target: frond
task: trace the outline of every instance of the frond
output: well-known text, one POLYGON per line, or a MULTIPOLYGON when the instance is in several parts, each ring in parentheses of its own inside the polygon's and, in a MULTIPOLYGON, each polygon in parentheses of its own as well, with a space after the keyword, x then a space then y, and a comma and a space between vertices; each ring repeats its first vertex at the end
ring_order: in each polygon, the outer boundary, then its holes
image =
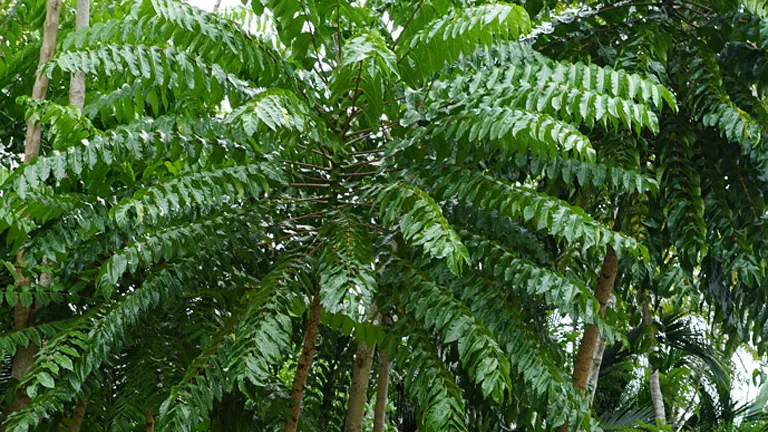
POLYGON ((69 33, 62 43, 62 51, 80 50, 100 45, 145 43, 163 47, 172 46, 200 56, 208 63, 217 64, 229 72, 262 86, 273 85, 283 80, 281 54, 268 42, 250 34, 231 21, 223 17, 207 13, 184 2, 172 0, 141 0, 137 5, 133 14, 125 19, 98 22, 76 32, 69 33))
POLYGON ((423 337, 409 339, 409 346, 403 350, 405 354, 403 367, 405 374, 404 383, 408 397, 419 406, 420 423, 425 431, 454 431, 461 432, 468 431, 465 422, 465 408, 461 390, 455 382, 453 376, 439 358, 432 342, 428 338, 423 337))
POLYGON ((398 48, 398 57, 406 64, 401 67, 401 72, 408 82, 415 83, 434 73, 442 70, 446 65, 454 62, 463 54, 468 54, 476 50, 477 45, 488 46, 496 40, 513 40, 530 31, 531 26, 530 19, 523 7, 502 3, 497 3, 461 9, 453 9, 447 14, 429 23, 409 40, 404 41, 398 48))
POLYGON ((169 47, 165 48, 141 45, 111 45, 104 47, 81 51, 69 51, 60 54, 45 66, 45 71, 50 77, 56 69, 66 73, 82 72, 111 80, 121 77, 131 81, 140 81, 146 90, 152 87, 167 88, 178 99, 205 95, 205 100, 210 101, 210 106, 216 106, 228 95, 249 100, 258 94, 258 90, 245 81, 232 74, 228 73, 218 64, 208 64, 202 57, 169 47))
MULTIPOLYGON (((230 317, 229 322, 213 336, 211 344, 191 362, 182 381, 174 386, 160 409, 160 427, 176 431, 194 431, 208 416, 213 407, 214 401, 222 399, 223 394, 239 383, 250 382, 256 385, 262 385, 272 377, 270 367, 280 362, 290 344, 292 325, 290 320, 292 296, 290 292, 283 292, 278 289, 282 284, 268 284, 262 284, 261 289, 249 296, 244 311, 230 317)), ((291 266, 278 266, 276 270, 285 278, 283 271, 291 266)))
POLYGON ((297 134, 304 138, 308 135, 311 140, 318 141, 327 135, 321 125, 311 117, 306 106, 294 93, 280 89, 269 89, 250 99, 242 105, 234 109, 222 122, 226 125, 232 125, 234 130, 243 134, 233 133, 235 139, 245 139, 255 136, 260 137, 269 132, 286 132, 290 134, 297 134))
POLYGON ((617 251, 621 250, 635 255, 640 254, 647 255, 645 248, 632 238, 621 235, 601 225, 581 209, 558 199, 541 194, 527 187, 513 185, 480 173, 468 171, 461 171, 443 177, 437 183, 437 195, 445 199, 454 197, 461 202, 489 212, 496 211, 502 216, 517 220, 521 220, 553 236, 564 239, 570 244, 581 246, 584 250, 594 247, 604 247, 610 243, 617 251))
POLYGON ((439 117, 438 123, 428 129, 431 133, 434 146, 448 146, 451 140, 465 141, 473 143, 487 140, 503 151, 523 153, 530 151, 537 154, 554 158, 557 154, 574 155, 590 161, 594 160, 595 154, 589 139, 571 124, 546 114, 533 113, 508 107, 490 107, 486 106, 465 111, 461 111, 453 115, 439 117))
POLYGON ((558 64, 550 66, 543 63, 522 63, 505 66, 493 66, 475 71, 470 79, 464 74, 459 74, 451 81, 436 82, 429 96, 435 100, 455 100, 457 96, 463 99, 471 106, 486 105, 497 107, 507 107, 546 114, 579 124, 583 123, 591 126, 600 123, 606 128, 611 123, 616 130, 621 126, 628 130, 634 129, 639 133, 643 127, 658 133, 658 119, 651 107, 662 109, 663 99, 673 110, 677 109, 676 99, 669 90, 638 75, 592 65, 574 64, 558 64))
POLYGON ((597 325, 601 331, 601 335, 607 336, 612 340, 619 337, 615 331, 607 327, 599 315, 599 304, 589 288, 579 282, 570 279, 552 270, 540 267, 521 258, 515 253, 499 244, 468 232, 460 232, 477 262, 482 264, 482 272, 492 277, 509 284, 512 289, 516 289, 532 296, 542 296, 545 304, 557 309, 562 313, 571 315, 581 322, 597 325))
MULTIPOLYGON (((43 339, 50 339, 60 332, 68 327, 72 322, 72 320, 61 320, 42 324, 33 327, 29 327, 25 329, 13 331, 0 336, 0 351, 12 356, 16 353, 17 347, 26 347, 31 343, 40 346, 43 339)), ((16 305, 16 300, 12 304, 7 296, 9 305, 16 305)))
POLYGON ((374 255, 373 246, 367 228, 350 214, 343 213, 324 224, 319 234, 326 242, 321 257, 319 269, 320 279, 320 297, 325 310, 331 313, 342 312, 357 321, 365 321, 366 316, 360 316, 361 307, 368 310, 377 291, 377 278, 374 272, 374 255))
POLYGON ((673 146, 664 146, 659 157, 659 166, 658 171, 662 189, 665 196, 664 209, 667 224, 671 238, 680 256, 681 263, 687 271, 692 271, 708 253, 707 234, 707 224, 704 218, 705 206, 702 191, 700 168, 700 157, 697 153, 693 134, 684 134, 684 129, 680 128, 670 134, 664 133, 661 137, 677 144, 673 146))
POLYGON ((27 107, 25 117, 47 126, 46 130, 49 142, 53 148, 61 150, 100 133, 88 119, 76 108, 72 106, 63 106, 47 100, 37 100, 25 96, 19 99, 20 104, 27 107))
MULTIPOLYGON (((557 362, 552 360, 550 355, 536 344, 538 336, 531 333, 515 311, 516 307, 509 304, 502 292, 479 279, 469 275, 463 279, 452 284, 456 296, 467 304, 478 319, 482 321, 496 337, 512 367, 512 377, 520 383, 518 388, 527 395, 531 407, 539 411, 542 416, 537 421, 546 420, 547 427, 558 426, 567 420, 590 431, 591 419, 583 397, 573 389, 570 376, 565 373, 557 362)), ((513 381, 513 389, 518 387, 513 381)))
POLYGON ((416 187, 401 183, 393 183, 374 192, 377 200, 381 207, 381 215, 386 223, 398 223, 401 232, 405 240, 414 246, 420 246, 431 258, 445 259, 448 266, 454 274, 460 274, 463 265, 469 263, 470 258, 466 248, 462 243, 458 235, 445 218, 440 207, 428 193, 416 187))
MULTIPOLYGON (((390 50, 381 34, 376 31, 369 31, 358 35, 348 40, 342 50, 341 65, 334 70, 330 80, 331 100, 336 101, 349 96, 356 106, 367 106, 362 113, 369 127, 378 127, 382 114, 385 110, 384 101, 395 97, 393 88, 386 84, 399 75, 396 62, 395 53, 390 50)), ((392 105, 388 111, 389 116, 393 117, 397 115, 392 105)))
POLYGON ((557 157, 553 159, 544 158, 533 156, 521 155, 511 160, 520 171, 529 172, 531 176, 539 176, 554 180, 560 180, 569 185, 576 183, 582 187, 592 186, 597 189, 608 189, 625 195, 650 193, 655 194, 659 191, 658 181, 650 175, 631 169, 604 163, 596 163, 586 162, 574 159, 557 157))
POLYGON ((693 57, 688 68, 682 68, 680 72, 685 76, 680 78, 685 80, 684 87, 688 89, 687 97, 692 110, 692 114, 706 126, 716 129, 723 138, 740 147, 742 155, 746 156, 753 161, 760 172, 761 179, 765 180, 768 176, 768 160, 765 156, 765 129, 751 115, 740 108, 732 101, 723 84, 722 74, 716 59, 711 54, 701 51, 691 53, 693 57))
POLYGON ((93 138, 90 142, 68 148, 64 151, 55 150, 47 155, 37 157, 32 163, 14 171, 2 186, 6 189, 10 184, 21 199, 25 199, 31 184, 42 184, 41 179, 51 178, 59 182, 66 177, 82 179, 86 187, 94 187, 94 182, 103 182, 104 170, 108 168, 118 169, 125 163, 150 158, 170 158, 175 155, 184 155, 194 160, 201 157, 201 152, 204 148, 211 154, 220 158, 223 152, 217 149, 227 150, 227 155, 236 159, 253 152, 249 149, 226 138, 230 133, 225 131, 219 123, 211 120, 186 121, 165 117, 160 119, 139 121, 127 126, 122 126, 93 138), (224 136, 221 140, 215 135, 224 136))
POLYGON ((440 287, 417 271, 404 264, 388 271, 387 281, 394 286, 397 303, 425 327, 437 332, 445 344, 456 343, 463 368, 468 371, 469 376, 482 390, 483 395, 500 404, 504 402, 505 392, 511 391, 509 373, 509 362, 501 350, 492 333, 488 331, 482 323, 474 317, 469 309, 453 297, 450 291, 440 287))
POLYGON ((110 209, 110 215, 119 227, 125 227, 132 223, 137 224, 145 221, 150 224, 196 210, 204 214, 214 209, 235 205, 239 200, 249 197, 258 198, 269 189, 269 183, 264 173, 274 172, 267 162, 227 166, 221 168, 215 167, 199 170, 191 170, 157 183, 138 190, 133 196, 124 198, 115 206, 110 209))
POLYGON ((107 301, 87 312, 43 346, 22 381, 32 399, 28 407, 9 416, 4 424, 8 432, 26 432, 29 425, 36 425, 52 414, 62 410, 65 404, 74 400, 82 394, 86 381, 107 359, 110 354, 125 345, 131 338, 131 330, 142 322, 159 305, 175 301, 184 293, 193 291, 206 281, 202 276, 215 277, 215 271, 201 271, 206 264, 215 267, 214 255, 209 255, 209 261, 191 260, 167 266, 146 280, 140 288, 113 301, 107 301))
POLYGON ((244 244, 257 239, 260 235, 250 235, 245 217, 253 214, 255 207, 249 207, 244 211, 227 213, 182 224, 153 232, 139 238, 135 242, 116 252, 102 264, 97 279, 97 290, 106 297, 110 296, 123 275, 127 273, 135 273, 140 265, 148 269, 162 261, 169 261, 177 257, 182 258, 194 256, 207 249, 219 248, 232 244, 244 244))

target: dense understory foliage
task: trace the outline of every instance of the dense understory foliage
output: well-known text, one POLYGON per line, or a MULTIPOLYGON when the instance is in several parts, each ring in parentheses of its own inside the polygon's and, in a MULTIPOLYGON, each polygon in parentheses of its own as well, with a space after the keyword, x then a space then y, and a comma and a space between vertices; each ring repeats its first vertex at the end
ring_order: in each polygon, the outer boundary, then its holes
POLYGON ((581 19, 555 21, 550 33, 538 29, 567 8, 557 2, 397 1, 251 0, 244 8, 208 13, 176 0, 98 1, 91 5, 91 25, 74 32, 73 5, 63 4, 56 56, 40 68, 51 79, 47 100, 30 99, 46 2, 17 0, 0 7, 0 170, 1 294, 3 423, 7 431, 52 430, 72 424, 72 410, 85 404, 84 430, 231 431, 282 429, 293 405, 291 384, 301 368, 314 308, 323 307, 298 420, 300 430, 340 430, 348 420, 347 402, 362 347, 376 347, 376 365, 391 361, 387 431, 550 430, 565 424, 572 430, 637 428, 687 430, 760 426, 765 414, 758 403, 741 406, 732 400, 732 352, 746 345, 762 356, 766 348, 765 205, 768 153, 764 147, 763 4, 717 0, 663 4, 579 4, 581 19), (596 325, 607 344, 594 404, 571 384, 571 369, 581 330, 596 325), (594 291, 604 256, 615 251, 620 263, 615 306, 602 317, 594 291), (671 425, 655 424, 644 378, 658 371, 671 425), (43 151, 27 165, 18 162, 30 117, 43 125, 43 151), (69 76, 85 71, 88 85, 82 112, 67 103, 69 76), (8 379, 13 355, 26 346, 40 347, 21 380, 8 379), (33 310, 31 326, 14 329, 13 310, 33 310), (641 325, 642 308, 651 303, 656 323, 641 325), (22 393, 31 399, 21 410, 7 410, 22 393))

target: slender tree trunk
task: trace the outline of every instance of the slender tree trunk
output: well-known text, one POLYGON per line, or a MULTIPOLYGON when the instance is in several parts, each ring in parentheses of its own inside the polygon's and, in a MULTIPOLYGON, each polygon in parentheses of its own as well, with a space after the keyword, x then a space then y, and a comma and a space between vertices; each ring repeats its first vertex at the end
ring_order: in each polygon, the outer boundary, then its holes
POLYGON ((390 365, 389 360, 385 352, 381 349, 379 356, 381 363, 378 370, 377 393, 374 414, 374 432, 383 432, 386 424, 386 411, 388 392, 388 388, 390 369, 390 365))
MULTIPOLYGON (((573 376, 572 378, 573 386, 578 389, 584 394, 587 388, 587 379, 589 375, 592 361, 599 337, 599 329, 594 325, 590 324, 585 329, 574 364, 573 376)), ((600 316, 604 317, 608 300, 618 271, 618 260, 614 249, 609 244, 600 272, 595 291, 595 296, 600 304, 600 316)), ((569 430, 569 423, 565 422, 560 428, 560 432, 565 432, 569 430)))
MULTIPOLYGON (((17 381, 21 381, 25 373, 33 361, 34 357, 38 350, 38 346, 31 342, 27 346, 18 348, 12 360, 11 373, 11 378, 17 381)), ((25 307, 19 302, 14 307, 14 329, 18 331, 28 328, 31 324, 34 312, 34 306, 30 308, 25 307)), ((18 387, 15 392, 14 402, 5 414, 6 416, 10 413, 19 411, 29 405, 30 399, 24 388, 18 387)), ((22 276, 19 268, 17 268, 18 280, 17 285, 24 285, 28 283, 28 280, 22 276)))
POLYGON ((304 337, 302 349, 299 359, 297 369, 295 374, 291 391, 291 397, 294 404, 291 411, 291 417, 285 423, 285 432, 295 432, 297 429, 303 395, 312 360, 318 333, 318 328, 322 313, 322 307, 320 300, 319 292, 315 292, 309 311, 309 315, 304 337))
POLYGON ((145 417, 145 432, 154 432, 155 429, 154 424, 155 424, 153 415, 152 410, 153 412, 152 408, 148 408, 144 413, 145 417))
MULTIPOLYGON (((652 364, 650 362, 650 353, 649 356, 649 369, 650 373, 649 382, 651 398, 656 420, 661 422, 662 424, 666 424, 666 418, 662 392, 660 385, 658 370, 654 369, 652 364)), ((655 344, 655 332, 652 321, 650 311, 649 299, 647 297, 642 305, 643 313, 643 325, 650 330, 648 334, 652 341, 651 343, 652 351, 655 344)))
MULTIPOLYGON (((61 0, 48 0, 47 7, 46 17, 43 30, 43 40, 40 53, 39 67, 51 59, 55 52, 56 43, 61 7, 61 0)), ((27 132, 25 140, 25 163, 28 163, 39 154, 41 134, 41 124, 33 119, 29 119, 27 127, 27 132)), ((37 74, 35 82, 33 87, 32 98, 41 100, 46 98, 48 87, 48 77, 42 72, 37 74)))
MULTIPOLYGON (((78 71, 71 75, 69 99, 70 104, 82 111, 84 106, 86 91, 86 77, 84 72, 78 71)), ((76 0, 76 30, 78 30, 89 25, 90 5, 90 0, 76 0)))
POLYGON ((367 392, 369 381, 375 346, 370 348, 364 343, 360 343, 356 354, 350 391, 344 432, 361 432, 366 402, 367 402, 367 392))
MULTIPOLYGON (((84 72, 78 71, 71 75, 69 94, 69 103, 80 111, 82 111, 84 107, 86 92, 86 76, 84 72)), ((79 31, 80 29, 89 25, 90 17, 90 0, 76 0, 76 30, 79 31)), ((79 432, 85 413, 85 408, 88 400, 84 399, 77 404, 73 418, 73 427, 69 430, 72 432, 79 432)))
MULTIPOLYGON (((596 348, 593 358, 588 379, 588 387, 590 390, 589 401, 591 406, 594 399, 599 380, 599 375, 605 349, 607 342, 607 338, 601 337, 596 348)), ((616 298, 612 293, 609 297, 607 304, 607 308, 611 308, 615 306, 616 298)))
MULTIPOLYGON (((45 20, 43 30, 43 39, 40 52, 39 66, 43 65, 53 57, 55 50, 61 7, 61 0, 48 0, 45 20)), ((11 376, 17 380, 21 380, 32 361, 38 349, 36 345, 30 342, 28 346, 18 349, 12 363, 11 376)), ((24 163, 28 163, 39 154, 41 131, 40 124, 31 118, 28 122, 25 140, 25 152, 24 163)), ((14 307, 14 329, 22 330, 30 326, 33 320, 35 305, 31 307, 24 307, 19 301, 14 307)), ((45 99, 48 87, 48 77, 43 73, 37 73, 33 89, 32 98, 40 100, 45 99)), ((16 392, 14 403, 11 407, 11 412, 19 411, 29 405, 29 398, 24 389, 19 388, 16 392)), ((21 269, 24 265, 23 258, 23 251, 18 251, 17 256, 17 285, 27 285, 30 281, 22 275, 21 269)))
POLYGON ((85 416, 85 412, 87 405, 87 400, 83 398, 75 407, 72 418, 72 423, 69 428, 69 432, 79 432, 81 429, 83 421, 85 416))
POLYGON ((216 4, 215 2, 213 9, 213 12, 217 12, 219 9, 221 5, 222 0, 216 0, 216 4))

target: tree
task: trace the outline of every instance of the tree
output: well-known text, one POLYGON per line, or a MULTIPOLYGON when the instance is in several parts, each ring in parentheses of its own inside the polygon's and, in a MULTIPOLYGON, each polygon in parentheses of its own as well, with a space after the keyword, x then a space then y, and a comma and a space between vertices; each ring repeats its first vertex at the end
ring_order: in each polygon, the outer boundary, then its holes
MULTIPOLYGON (((30 117, 42 119, 45 141, 43 155, 4 174, 2 215, 6 262, 21 250, 26 275, 52 274, 51 284, 10 286, 3 294, 7 304, 40 302, 47 321, 0 337, 3 351, 47 340, 21 384, 32 398, 30 406, 11 414, 4 425, 13 432, 53 423, 89 394, 84 426, 155 430, 262 430, 281 425, 321 429, 320 407, 336 422, 352 387, 367 400, 371 354, 358 374, 348 372, 355 353, 374 346, 389 358, 395 390, 409 399, 393 398, 396 411, 416 410, 420 430, 498 430, 504 426, 546 431, 567 423, 572 430, 595 430, 598 425, 586 400, 571 386, 568 350, 559 323, 563 317, 614 344, 633 326, 625 308, 645 275, 655 281, 664 251, 676 251, 674 268, 693 274, 704 258, 700 245, 716 241, 701 235, 701 202, 693 198, 696 148, 681 126, 690 111, 677 115, 677 98, 658 80, 615 67, 566 61, 568 48, 547 58, 518 39, 531 31, 531 14, 546 13, 546 4, 377 1, 252 1, 250 10, 209 14, 174 0, 144 0, 128 7, 107 2, 90 25, 64 35, 58 55, 42 68, 54 88, 63 89, 70 74, 86 73, 90 90, 82 112, 63 105, 61 90, 46 103, 21 99, 30 117), (597 284, 606 255, 617 283, 617 312, 603 315, 608 292, 598 298, 588 287, 597 284), (646 150, 659 131, 686 146, 646 150), (654 213, 664 215, 662 223, 651 227, 654 213), (663 174, 648 166, 664 160, 663 174), (244 26, 255 15, 263 26, 244 26), (377 316, 393 317, 384 327, 377 316)), ((347 427, 359 430, 366 417, 349 409, 347 427)))
MULTIPOLYGON (((761 304, 765 291, 758 287, 763 272, 764 222, 757 216, 764 212, 763 190, 765 157, 760 119, 764 116, 762 82, 761 57, 754 49, 760 45, 762 2, 678 2, 660 3, 629 2, 619 5, 607 2, 585 5, 574 21, 558 20, 553 32, 537 37, 538 50, 566 61, 585 60, 643 74, 669 87, 679 97, 680 115, 663 121, 657 137, 644 136, 643 147, 624 158, 659 180, 660 193, 647 203, 635 203, 636 237, 644 241, 654 258, 646 268, 630 265, 625 288, 637 294, 650 290, 654 309, 669 307, 688 311, 707 326, 727 333, 729 341, 721 355, 728 359, 742 342, 763 351, 761 315, 751 304, 761 304), (743 304, 738 299, 752 299, 743 304)), ((680 367, 674 351, 667 353, 655 351, 651 357, 650 371, 661 365, 679 365, 669 368, 664 400, 674 420, 682 421, 677 412, 690 412, 690 399, 707 394, 699 368, 680 367), (682 388, 690 391, 679 409, 677 400, 665 394, 680 394, 682 388)), ((713 397, 723 403, 721 422, 730 422, 730 392, 722 377, 709 379, 710 388, 726 389, 713 397)), ((636 312, 648 308, 648 300, 636 302, 636 312)), ((712 423, 689 426, 711 431, 712 423)), ((640 349, 653 349, 653 343, 640 349)), ((651 320, 645 312, 645 323, 651 320)))

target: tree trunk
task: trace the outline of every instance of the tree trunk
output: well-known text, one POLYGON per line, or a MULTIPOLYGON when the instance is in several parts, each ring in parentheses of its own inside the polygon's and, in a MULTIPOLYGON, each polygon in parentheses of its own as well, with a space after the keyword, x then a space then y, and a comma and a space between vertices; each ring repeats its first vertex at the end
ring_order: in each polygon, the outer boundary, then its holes
MULTIPOLYGON (((43 40, 40 53, 39 67, 43 65, 53 57, 55 51, 59 20, 61 9, 61 0, 48 0, 46 16, 43 32, 43 40)), ((41 133, 41 124, 33 119, 29 119, 27 127, 27 132, 25 140, 25 157, 24 162, 28 163, 39 154, 41 133)), ((45 99, 48 88, 48 77, 42 72, 37 74, 35 82, 33 87, 32 98, 40 100, 45 99)))
POLYGON ((348 406, 345 424, 345 432, 361 432, 366 402, 367 402, 367 392, 369 381, 375 346, 370 348, 364 343, 360 343, 355 358, 353 373, 348 402, 348 406))
MULTIPOLYGON (((53 57, 55 50, 61 7, 61 0, 48 0, 45 20, 43 30, 43 39, 40 53, 39 66, 43 65, 53 57)), ((12 363, 11 376, 17 380, 21 380, 32 361, 38 349, 36 345, 30 342, 28 346, 18 349, 12 363)), ((31 118, 28 122, 25 140, 25 154, 24 163, 28 163, 39 154, 41 131, 40 123, 31 118)), ((34 316, 34 307, 24 307, 20 301, 14 306, 14 330, 22 330, 30 326, 34 316)), ((37 73, 33 89, 32 98, 40 100, 45 99, 48 87, 48 77, 43 73, 37 73)), ((29 403, 29 398, 24 389, 19 388, 16 392, 14 403, 11 407, 11 412, 16 412, 26 407, 29 403)), ((20 272, 23 265, 23 251, 18 251, 16 267, 17 275, 17 285, 26 285, 30 281, 20 272)))
POLYGON ((216 0, 212 11, 215 12, 217 12, 219 9, 221 5, 222 0, 216 0))
MULTIPOLYGON (((572 381, 574 387, 578 389, 584 394, 587 388, 587 379, 590 373, 590 369, 599 336, 599 329, 594 325, 590 324, 585 329, 577 355, 575 360, 572 381)), ((600 304, 600 316, 604 317, 608 300, 611 294, 612 287, 618 271, 618 260, 614 249, 609 244, 600 272, 595 291, 595 296, 600 304)), ((560 426, 560 432, 565 432, 569 430, 569 423, 567 422, 560 426)))
MULTIPOLYGON (((654 369, 650 361, 650 353, 649 355, 649 369, 650 373, 649 382, 651 398, 656 420, 661 422, 662 424, 666 424, 666 418, 662 392, 660 386, 658 370, 654 369)), ((643 325, 649 329, 648 335, 651 339, 651 350, 653 350, 655 345, 655 331, 651 318, 649 301, 647 297, 642 305, 643 313, 643 325)))
POLYGON ((76 405, 73 413, 71 426, 69 428, 69 432, 79 432, 81 429, 83 421, 85 416, 85 412, 87 405, 87 401, 88 400, 84 399, 76 405))
MULTIPOLYGON (((590 389, 589 402, 591 406, 594 399, 599 379, 599 375, 607 340, 605 337, 601 337, 596 348, 593 358, 588 379, 588 388, 590 389)), ((607 304, 607 308, 611 308, 615 306, 616 298, 612 293, 609 297, 607 304)))
POLYGON ((154 418, 152 412, 152 408, 148 408, 144 413, 145 417, 145 432, 154 432, 154 418))
POLYGON ((295 432, 297 429, 303 395, 312 360, 318 333, 318 328, 322 313, 322 307, 320 300, 319 292, 315 292, 309 311, 309 315, 304 337, 303 344, 292 386, 291 393, 293 404, 291 412, 291 416, 285 423, 285 432, 295 432))
MULTIPOLYGON (((78 71, 71 75, 70 85, 69 100, 70 104, 82 111, 84 106, 86 90, 86 77, 84 72, 78 71)), ((89 25, 90 5, 90 0, 76 0, 76 30, 78 30, 89 25)))
MULTIPOLYGON (((34 357, 38 350, 38 346, 31 342, 25 347, 18 347, 12 361, 11 372, 11 378, 17 381, 21 381, 25 373, 33 361, 34 357)), ((14 307, 14 330, 22 330, 28 328, 31 324, 34 312, 34 306, 31 308, 24 307, 19 301, 14 307)), ((18 387, 15 392, 14 402, 6 413, 6 417, 9 413, 19 411, 29 405, 30 399, 24 388, 18 387)), ((23 285, 29 282, 23 277, 19 277, 17 285, 23 285)), ((20 276, 20 271, 18 268, 17 272, 20 276)))
MULTIPOLYGON (((84 107, 86 91, 86 76, 84 72, 78 71, 71 75, 69 94, 69 103, 80 111, 82 111, 84 107)), ((76 30, 79 31, 80 29, 89 25, 90 17, 90 0, 76 0, 76 30)), ((73 418, 73 425, 70 430, 72 432, 79 432, 84 417, 87 400, 84 399, 77 404, 73 418)))
POLYGON ((386 411, 388 392, 388 386, 390 370, 390 365, 388 357, 384 351, 380 351, 379 355, 381 363, 378 370, 377 393, 374 414, 374 432, 384 432, 386 421, 386 411))

